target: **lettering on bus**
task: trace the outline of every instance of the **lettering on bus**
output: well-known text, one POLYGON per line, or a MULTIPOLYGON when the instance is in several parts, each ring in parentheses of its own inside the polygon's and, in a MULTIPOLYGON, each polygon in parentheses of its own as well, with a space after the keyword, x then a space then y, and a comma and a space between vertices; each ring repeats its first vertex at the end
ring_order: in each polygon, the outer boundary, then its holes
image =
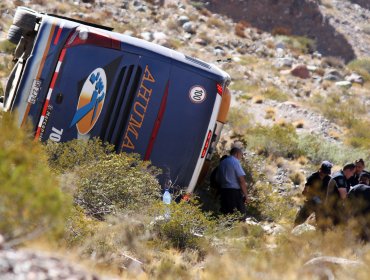
POLYGON ((151 98, 152 93, 152 89, 149 83, 155 83, 155 80, 149 70, 148 65, 146 65, 143 77, 141 82, 140 87, 136 96, 132 111, 129 117, 128 125, 125 132, 123 141, 122 148, 127 148, 133 150, 136 148, 134 142, 138 139, 140 130, 144 121, 147 108, 151 98))

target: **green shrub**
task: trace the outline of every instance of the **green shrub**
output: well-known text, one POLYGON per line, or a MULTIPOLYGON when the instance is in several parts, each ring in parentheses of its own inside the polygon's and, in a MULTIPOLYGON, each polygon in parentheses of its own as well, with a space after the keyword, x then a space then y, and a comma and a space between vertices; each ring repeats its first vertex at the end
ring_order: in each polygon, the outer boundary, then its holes
POLYGON ((330 142, 321 137, 317 135, 309 134, 302 134, 299 138, 299 148, 305 152, 306 157, 310 159, 314 164, 320 164, 324 160, 329 160, 335 164, 339 165, 343 164, 347 162, 354 161, 355 159, 362 158, 366 161, 370 161, 370 157, 366 160, 366 157, 369 157, 368 153, 366 150, 357 149, 343 145, 344 144, 334 142, 330 142))
POLYGON ((244 135, 248 129, 250 129, 253 123, 253 115, 249 114, 244 110, 240 108, 231 108, 228 115, 228 121, 233 130, 235 134, 240 135, 244 135))
POLYGON ((366 58, 362 58, 351 61, 347 66, 348 66, 348 68, 355 72, 356 72, 361 75, 362 75, 365 81, 370 81, 370 58, 368 57, 364 57, 366 58))
POLYGON ((67 247, 75 246, 76 245, 81 245, 84 241, 88 240, 93 236, 96 231, 98 227, 98 222, 95 220, 85 215, 83 209, 77 205, 71 209, 72 210, 67 220, 65 228, 64 239, 67 247))
POLYGON ((70 207, 70 203, 66 197, 62 194, 58 186, 58 181, 55 175, 48 168, 46 156, 40 144, 34 141, 27 136, 27 132, 18 128, 12 117, 7 114, 3 114, 0 120, 0 226, 0 232, 7 240, 21 238, 28 238, 29 235, 38 235, 52 229, 60 229, 64 222, 64 217, 70 207))
POLYGON ((277 88, 273 86, 271 86, 267 88, 262 90, 261 91, 260 93, 266 98, 273 100, 280 101, 278 102, 283 102, 288 100, 288 95, 277 88))
POLYGON ((90 163, 90 165, 99 160, 109 158, 109 153, 110 154, 114 151, 114 147, 111 145, 103 145, 101 140, 96 138, 87 141, 75 139, 65 143, 57 143, 52 141, 48 141, 45 149, 48 155, 48 160, 50 167, 60 172, 71 170, 77 166, 79 166, 90 163))
POLYGON ((279 40, 285 43, 289 49, 296 52, 306 54, 312 52, 316 50, 316 44, 315 40, 306 37, 298 36, 288 36, 280 35, 275 37, 279 40))
POLYGON ((251 191, 251 199, 247 205, 247 209, 248 213, 258 219, 266 220, 279 221, 285 220, 286 221, 292 221, 294 217, 295 213, 295 208, 291 206, 295 205, 294 204, 290 197, 285 196, 285 197, 278 193, 277 189, 274 189, 272 185, 261 182, 257 182, 255 186, 251 191))
POLYGON ((369 129, 370 125, 370 121, 366 120, 357 119, 353 124, 349 132, 349 138, 348 143, 349 141, 350 145, 356 148, 360 148, 369 150, 370 148, 370 131, 369 129))
POLYGON ((2 40, 4 41, 0 41, 0 51, 3 52, 10 54, 13 53, 16 47, 16 45, 15 45, 9 41, 7 40, 2 40))
POLYGON ((149 162, 141 161, 139 155, 135 154, 127 154, 121 153, 91 164, 88 164, 78 170, 79 180, 79 188, 76 195, 76 200, 85 210, 90 215, 100 219, 109 214, 115 214, 127 210, 139 210, 143 211, 160 196, 160 187, 155 176, 159 174, 159 170, 151 166, 149 162))
POLYGON ((288 125, 284 126, 274 125, 271 127, 260 126, 260 125, 248 130, 244 138, 249 148, 257 151, 261 154, 267 156, 271 155, 277 157, 294 158, 298 157, 304 153, 299 149, 298 144, 298 136, 296 133, 295 129, 292 125, 288 125))
POLYGON ((314 106, 318 107, 325 117, 334 122, 338 124, 343 125, 350 128, 356 123, 359 115, 367 113, 367 108, 359 99, 355 97, 349 98, 344 101, 343 96, 339 93, 330 93, 326 98, 322 98, 322 96, 317 96, 313 102, 315 103, 314 106))
POLYGON ((179 203, 172 203, 169 205, 164 205, 160 203, 153 207, 152 213, 158 217, 164 217, 161 219, 157 219, 153 226, 153 232, 158 235, 159 239, 169 243, 169 245, 175 248, 183 250, 187 248, 194 249, 201 249, 203 245, 202 244, 205 240, 201 236, 208 234, 215 228, 215 223, 207 213, 203 213, 197 203, 193 201, 188 202, 182 201, 179 203), (167 214, 170 218, 165 218, 167 214))
POLYGON ((259 85, 255 84, 249 84, 247 83, 249 82, 242 78, 238 79, 235 78, 235 75, 233 80, 230 86, 230 89, 236 91, 241 91, 244 93, 251 94, 256 95, 259 89, 259 85))

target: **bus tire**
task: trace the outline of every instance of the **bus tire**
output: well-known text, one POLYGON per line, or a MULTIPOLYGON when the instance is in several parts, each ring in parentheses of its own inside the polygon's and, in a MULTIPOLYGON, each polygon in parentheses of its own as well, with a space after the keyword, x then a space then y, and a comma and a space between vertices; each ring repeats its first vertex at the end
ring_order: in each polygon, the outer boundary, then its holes
POLYGON ((16 45, 17 45, 20 40, 21 40, 22 34, 23 33, 21 28, 15 25, 11 25, 8 31, 7 38, 10 42, 16 45))
POLYGON ((32 10, 24 7, 18 7, 15 13, 13 20, 13 25, 15 25, 21 28, 25 33, 34 30, 36 23, 38 18, 36 13, 32 10))

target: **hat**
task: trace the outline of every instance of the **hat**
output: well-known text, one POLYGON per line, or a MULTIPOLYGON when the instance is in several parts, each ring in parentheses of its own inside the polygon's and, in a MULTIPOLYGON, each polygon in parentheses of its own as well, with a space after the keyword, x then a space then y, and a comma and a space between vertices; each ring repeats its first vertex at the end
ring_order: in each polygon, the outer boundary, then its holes
POLYGON ((331 162, 327 161, 323 161, 320 168, 321 171, 326 174, 331 174, 331 169, 333 166, 333 164, 331 162))

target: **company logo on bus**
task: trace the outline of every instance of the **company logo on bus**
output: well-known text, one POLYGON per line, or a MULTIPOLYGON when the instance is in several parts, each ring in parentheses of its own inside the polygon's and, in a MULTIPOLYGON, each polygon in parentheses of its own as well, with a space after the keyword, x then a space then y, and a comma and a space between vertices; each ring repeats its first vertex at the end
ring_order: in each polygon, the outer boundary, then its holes
POLYGON ((71 123, 70 127, 76 125, 78 132, 83 135, 87 134, 94 126, 99 118, 100 114, 102 110, 105 98, 107 86, 107 80, 105 72, 102 68, 97 68, 91 73, 83 85, 82 89, 78 103, 76 112, 71 123))
POLYGON ((189 95, 191 102, 196 103, 202 103, 206 98, 206 90, 202 87, 198 85, 196 85, 191 88, 189 92, 189 95))

